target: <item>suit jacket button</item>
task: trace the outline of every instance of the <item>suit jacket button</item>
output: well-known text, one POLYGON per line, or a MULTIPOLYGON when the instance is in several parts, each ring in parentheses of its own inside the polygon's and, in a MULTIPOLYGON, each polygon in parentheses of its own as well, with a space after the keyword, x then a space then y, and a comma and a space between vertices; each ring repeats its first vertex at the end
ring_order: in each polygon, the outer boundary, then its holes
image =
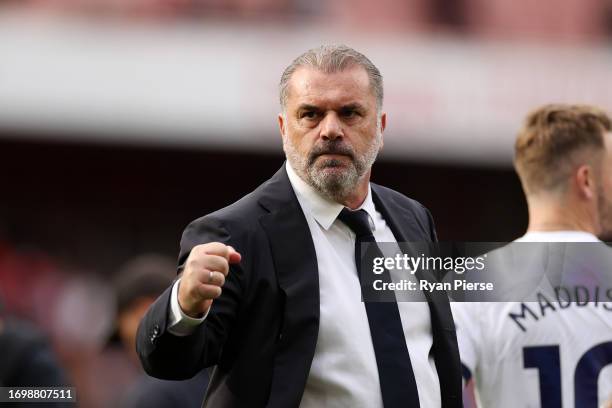
POLYGON ((159 334, 160 330, 160 329, 159 325, 155 325, 153 329, 153 335, 157 336, 159 334))

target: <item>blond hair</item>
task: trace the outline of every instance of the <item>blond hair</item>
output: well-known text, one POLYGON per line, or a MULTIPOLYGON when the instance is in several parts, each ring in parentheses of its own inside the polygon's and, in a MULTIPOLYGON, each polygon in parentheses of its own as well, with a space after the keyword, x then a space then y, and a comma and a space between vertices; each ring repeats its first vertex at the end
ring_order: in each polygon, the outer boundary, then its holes
POLYGON ((588 163, 593 163, 604 149, 604 133, 612 129, 612 122, 609 116, 602 110, 594 106, 551 104, 539 108, 531 112, 527 117, 523 127, 516 138, 514 164, 526 194, 532 194, 544 191, 552 192, 565 188, 567 180, 577 165, 588 163))

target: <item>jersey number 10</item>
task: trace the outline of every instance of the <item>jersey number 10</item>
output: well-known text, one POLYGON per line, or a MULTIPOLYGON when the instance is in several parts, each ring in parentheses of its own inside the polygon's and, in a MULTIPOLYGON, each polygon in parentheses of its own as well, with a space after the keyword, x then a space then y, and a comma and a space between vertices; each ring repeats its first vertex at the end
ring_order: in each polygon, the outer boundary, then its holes
MULTIPOLYGON (((539 380, 541 408, 562 408, 561 371, 559 345, 545 346, 524 347, 523 352, 524 368, 537 368, 539 373, 539 380)), ((584 353, 578 361, 574 374, 574 382, 575 408, 598 408, 598 378, 601 371, 604 367, 612 363, 612 342, 605 342, 596 345, 584 353)))

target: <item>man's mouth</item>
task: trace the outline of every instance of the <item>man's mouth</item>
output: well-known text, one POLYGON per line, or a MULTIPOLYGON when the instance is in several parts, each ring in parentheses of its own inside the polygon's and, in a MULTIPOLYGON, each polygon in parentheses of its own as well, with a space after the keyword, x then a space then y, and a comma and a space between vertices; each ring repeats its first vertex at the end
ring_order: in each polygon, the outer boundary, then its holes
POLYGON ((319 165, 325 167, 343 167, 354 160, 352 152, 347 148, 343 148, 342 146, 338 146, 338 148, 316 149, 311 153, 310 165, 314 165, 317 161, 319 165))
POLYGON ((347 166, 351 160, 350 156, 344 154, 332 153, 327 154, 322 154, 317 156, 317 159, 321 159, 318 164, 322 168, 343 168, 347 166))
POLYGON ((317 157, 321 157, 323 156, 327 158, 350 158, 350 156, 346 154, 342 153, 332 152, 328 152, 330 153, 322 153, 317 156, 317 157))

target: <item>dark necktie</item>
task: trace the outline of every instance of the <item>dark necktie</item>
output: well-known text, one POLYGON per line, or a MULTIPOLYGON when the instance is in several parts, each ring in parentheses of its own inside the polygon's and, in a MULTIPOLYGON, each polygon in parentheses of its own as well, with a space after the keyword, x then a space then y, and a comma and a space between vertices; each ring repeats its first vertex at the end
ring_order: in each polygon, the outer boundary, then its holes
MULTIPOLYGON (((411 364, 398 308, 396 301, 376 302, 367 302, 369 296, 364 296, 364 301, 377 363, 383 403, 385 408, 401 407, 406 408, 419 408, 418 392, 414 375, 411 364)), ((356 234, 355 249, 355 258, 358 274, 361 280, 362 294, 370 293, 372 271, 361 271, 362 259, 361 253, 362 243, 373 243, 365 255, 371 260, 373 256, 383 256, 372 233, 368 215, 365 210, 351 211, 345 207, 337 217, 356 234)), ((385 282, 391 282, 390 273, 386 270, 375 278, 385 282)), ((365 265, 373 265, 366 260, 365 265)))

